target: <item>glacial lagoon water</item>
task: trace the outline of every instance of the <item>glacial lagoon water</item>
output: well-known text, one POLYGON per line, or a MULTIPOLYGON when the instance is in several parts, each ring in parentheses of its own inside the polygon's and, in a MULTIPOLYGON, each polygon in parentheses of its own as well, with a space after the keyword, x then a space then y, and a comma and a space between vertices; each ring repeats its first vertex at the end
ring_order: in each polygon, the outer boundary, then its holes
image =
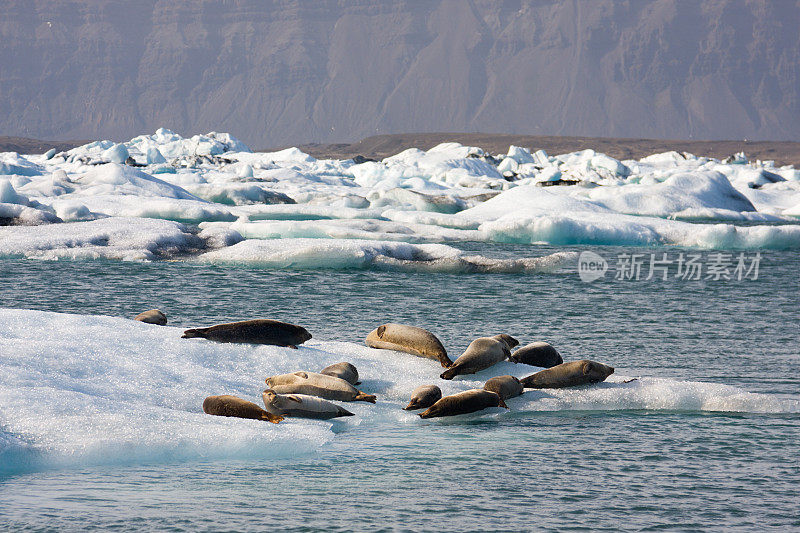
MULTIPOLYGON (((22 385, 0 394, 7 410, 1 436, 6 453, 0 453, 0 530, 217 530, 346 531, 693 530, 800 529, 800 380, 797 370, 800 359, 800 253, 764 250, 757 280, 730 281, 662 279, 580 281, 573 265, 537 274, 481 274, 348 270, 286 270, 180 262, 40 261, 8 257, 0 259, 1 353, 3 378, 22 385), (572 391, 531 391, 509 402, 510 410, 428 422, 401 410, 413 385, 440 382, 436 363, 400 354, 400 367, 362 347, 365 333, 387 320, 423 325, 438 334, 454 358, 477 336, 507 332, 526 342, 549 340, 567 360, 592 358, 617 368, 609 382, 572 391), (251 370, 254 402, 266 371, 322 361, 340 354, 356 358, 366 389, 378 393, 379 404, 354 406, 355 417, 332 422, 290 420, 277 426, 230 420, 218 434, 194 400, 182 404, 181 389, 201 394, 203 383, 186 377, 200 372, 214 395, 227 382, 236 392, 250 386, 249 361, 277 361, 251 370), (188 327, 254 317, 276 318, 304 325, 315 337, 297 352, 224 348, 173 340, 178 331, 78 315, 129 317, 155 305, 167 313, 171 326, 188 327), (10 349, 25 351, 25 332, 54 329, 50 345, 73 373, 60 375, 59 359, 47 359, 47 348, 20 355, 42 363, 38 369, 20 370, 10 349), (141 344, 162 338, 183 350, 177 360, 141 344), (213 382, 216 360, 229 356, 233 362, 222 381, 213 382), (143 376, 141 384, 118 381, 129 366, 143 376), (95 354, 71 360, 84 338, 95 354), (233 448, 216 454, 213 446, 227 438, 237 441, 233 448), (131 337, 103 353, 104 338, 131 337), (92 408, 86 415, 61 403, 72 401, 92 408), (80 391, 72 378, 82 372, 90 374, 80 391), (260 440, 259 432, 281 434, 279 441, 260 440), (122 418, 104 418, 104 409, 127 413, 122 418), (65 419, 48 420, 50 403, 65 419), (104 364, 120 371, 103 379, 104 364), (148 390, 146 396, 136 396, 137 385, 148 390), (136 418, 149 408, 153 416, 136 418)), ((539 255, 587 248, 466 243, 454 246, 495 258, 539 255)), ((610 261, 620 253, 679 253, 675 248, 593 247, 610 261)), ((524 375, 537 369, 505 363, 467 379, 479 383, 500 372, 524 375)))

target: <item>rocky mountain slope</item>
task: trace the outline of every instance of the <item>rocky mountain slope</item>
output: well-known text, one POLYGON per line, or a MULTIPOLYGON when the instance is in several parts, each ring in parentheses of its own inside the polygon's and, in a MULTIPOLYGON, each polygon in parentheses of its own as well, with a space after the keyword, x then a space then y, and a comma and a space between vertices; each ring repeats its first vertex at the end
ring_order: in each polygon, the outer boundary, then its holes
POLYGON ((88 0, 0 0, 0 134, 50 139, 106 138, 123 139, 164 126, 189 134, 210 130, 229 131, 254 147, 349 141, 384 133, 449 131, 650 138, 800 140, 800 2, 763 0, 537 1, 448 0, 424 2, 257 0, 226 1, 142 0, 135 2, 88 0))

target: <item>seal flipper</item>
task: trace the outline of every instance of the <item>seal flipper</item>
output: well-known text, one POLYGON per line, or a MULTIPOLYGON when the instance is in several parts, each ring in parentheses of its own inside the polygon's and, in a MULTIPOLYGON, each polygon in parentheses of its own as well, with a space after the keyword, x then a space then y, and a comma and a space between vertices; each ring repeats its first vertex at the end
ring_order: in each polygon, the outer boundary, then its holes
POLYGON ((185 330, 181 338, 205 338, 207 333, 210 328, 197 328, 185 330))
POLYGON ((408 410, 406 411, 419 409, 416 402, 413 399, 407 406, 402 409, 404 410, 408 410))
POLYGON ((294 345, 290 345, 292 344, 285 346, 288 347, 288 348, 297 350, 298 348, 298 346, 294 345))
POLYGON ((354 414, 339 406, 337 406, 338 410, 338 414, 337 415, 338 417, 349 416, 354 416, 354 414))
POLYGON ((279 415, 275 415, 271 413, 265 411, 262 415, 262 420, 265 420, 270 422, 276 424, 284 420, 284 417, 279 415))
POLYGON ((506 409, 510 409, 506 404, 502 398, 501 397, 498 406, 506 409))
POLYGON ((372 403, 376 403, 376 396, 367 394, 361 391, 358 391, 358 395, 355 396, 354 401, 366 401, 372 403))
POLYGON ((458 376, 459 367, 455 366, 450 366, 447 370, 440 375, 441 380, 442 379, 449 380, 453 379, 457 374, 458 376))

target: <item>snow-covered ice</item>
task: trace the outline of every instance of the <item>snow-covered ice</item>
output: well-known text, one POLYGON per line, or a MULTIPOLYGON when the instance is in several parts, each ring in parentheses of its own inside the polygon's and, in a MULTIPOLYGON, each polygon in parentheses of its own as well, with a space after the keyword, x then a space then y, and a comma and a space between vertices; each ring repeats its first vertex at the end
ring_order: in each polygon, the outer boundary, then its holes
MULTIPOLYGON (((621 161, 593 150, 553 155, 532 147, 510 146, 506 154, 489 154, 481 148, 446 142, 426 151, 411 148, 380 161, 318 160, 296 148, 269 153, 255 153, 230 134, 213 132, 188 138, 163 128, 152 135, 143 135, 123 143, 101 140, 64 152, 35 155, 0 153, 0 253, 46 258, 69 257, 102 257, 124 259, 152 259, 166 256, 200 260, 260 262, 265 265, 325 266, 326 254, 331 254, 331 263, 358 268, 400 261, 415 262, 420 255, 398 256, 388 244, 415 246, 471 241, 526 243, 657 246, 666 245, 712 249, 800 249, 800 169, 774 166, 771 162, 749 161, 743 153, 724 161, 674 152, 655 154, 636 160, 621 161), (326 240, 291 256, 286 254, 299 239, 326 240)), ((418 266, 428 268, 433 261, 426 257, 418 266)))
MULTIPOLYGON (((438 380, 441 369, 438 362, 399 352, 372 349, 360 344, 325 340, 325 331, 311 331, 314 338, 295 349, 273 346, 213 343, 202 339, 181 339, 183 328, 155 326, 128 319, 0 308, 0 471, 108 464, 213 460, 228 458, 268 459, 312 453, 331 442, 343 425, 382 425, 448 423, 453 421, 429 422, 403 410, 415 386, 436 381, 445 395, 481 386, 490 377, 509 373, 521 378, 540 369, 504 361, 482 372, 448 381, 438 380), (205 396, 229 393, 259 403, 266 376, 301 370, 315 371, 338 361, 349 361, 358 368, 362 389, 379 397, 375 405, 357 401, 346 405, 357 416, 331 421, 289 419, 276 425, 263 422, 206 415, 201 410, 205 396)), ((531 411, 648 409, 652 410, 799 413, 800 401, 750 392, 728 385, 645 377, 623 384, 630 377, 614 374, 606 382, 589 387, 528 392, 507 402, 511 410, 491 409, 457 418, 518 416, 531 411)))

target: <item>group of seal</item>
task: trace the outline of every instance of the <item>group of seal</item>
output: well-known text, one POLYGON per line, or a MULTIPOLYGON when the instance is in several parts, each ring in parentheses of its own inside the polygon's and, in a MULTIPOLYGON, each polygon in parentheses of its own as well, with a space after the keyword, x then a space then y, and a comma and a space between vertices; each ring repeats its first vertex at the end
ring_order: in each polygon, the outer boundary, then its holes
MULTIPOLYGON (((451 381, 456 376, 478 373, 504 360, 546 368, 522 379, 509 375, 491 377, 481 389, 473 389, 445 396, 437 385, 423 385, 414 390, 410 401, 404 410, 426 410, 418 414, 422 419, 470 413, 493 407, 508 408, 504 400, 521 395, 525 388, 541 389, 570 387, 601 382, 614 372, 614 368, 591 360, 583 360, 564 363, 558 351, 547 342, 534 342, 511 352, 520 342, 513 337, 504 333, 475 339, 455 361, 450 360, 442 343, 432 332, 419 327, 387 322, 366 335, 366 343, 369 347, 403 352, 438 361, 445 370, 439 378, 451 381)), ((354 415, 349 411, 329 401, 351 402, 355 401, 376 402, 376 396, 359 390, 354 386, 360 384, 358 370, 348 361, 327 366, 318 372, 298 371, 266 378, 267 389, 261 393, 265 409, 249 401, 230 395, 208 396, 203 403, 203 409, 207 414, 262 420, 277 423, 288 417, 327 419, 354 415)), ((313 337, 304 327, 274 320, 256 319, 185 330, 181 338, 201 338, 216 342, 262 344, 294 348, 313 337)), ((167 320, 165 315, 156 308, 137 315, 134 320, 165 326, 167 320)))
POLYGON ((229 395, 207 397, 203 404, 203 410, 208 414, 270 421, 276 423, 288 418, 328 419, 353 415, 353 413, 327 400, 348 401, 363 401, 375 403, 376 397, 357 390, 352 384, 358 383, 358 370, 347 361, 328 366, 319 373, 301 371, 269 377, 265 381, 269 387, 261 393, 265 409, 244 399, 229 395), (343 375, 345 379, 332 374, 343 375))
POLYGON ((444 346, 434 334, 420 327, 389 323, 378 327, 367 336, 366 343, 369 347, 399 351, 437 360, 447 369, 440 375, 441 379, 450 380, 457 376, 477 373, 505 360, 518 363, 542 367, 546 369, 521 379, 510 375, 498 376, 489 379, 482 389, 474 389, 443 397, 440 387, 433 385, 423 385, 414 390, 410 401, 405 410, 428 409, 420 414, 421 419, 470 413, 492 407, 507 407, 504 400, 522 395, 525 388, 561 388, 601 382, 614 372, 613 367, 589 360, 565 363, 556 349, 546 342, 534 342, 511 352, 519 344, 518 340, 507 334, 500 334, 489 337, 481 337, 472 341, 462 355, 452 362, 448 358, 444 346))

